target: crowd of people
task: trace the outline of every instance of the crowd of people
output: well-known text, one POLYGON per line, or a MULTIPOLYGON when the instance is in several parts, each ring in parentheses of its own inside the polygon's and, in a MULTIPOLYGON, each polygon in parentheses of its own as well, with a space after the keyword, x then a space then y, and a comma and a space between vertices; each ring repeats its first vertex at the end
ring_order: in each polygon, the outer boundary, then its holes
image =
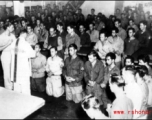
POLYGON ((91 9, 91 13, 85 17, 81 8, 76 12, 69 8, 63 6, 62 11, 55 4, 53 8, 49 7, 43 10, 41 7, 35 11, 33 10, 25 12, 25 17, 14 16, 0 21, 0 50, 2 51, 1 58, 4 76, 4 80, 5 88, 29 95, 31 94, 31 90, 41 92, 46 92, 48 96, 61 97, 65 92, 66 100, 78 103, 82 102, 82 107, 92 119, 112 118, 125 119, 136 119, 145 116, 145 114, 129 114, 128 111, 146 111, 148 106, 152 106, 152 70, 150 64, 150 56, 149 58, 151 44, 152 28, 152 16, 149 12, 145 13, 143 11, 128 9, 128 11, 121 11, 117 8, 115 15, 110 15, 108 19, 101 11, 96 16, 95 9, 91 9), (92 48, 85 61, 81 56, 77 54, 82 48, 92 48), (119 110, 124 111, 124 114, 114 114, 114 110, 119 110), (100 110, 101 107, 107 109, 108 115, 105 110, 103 111, 100 110))

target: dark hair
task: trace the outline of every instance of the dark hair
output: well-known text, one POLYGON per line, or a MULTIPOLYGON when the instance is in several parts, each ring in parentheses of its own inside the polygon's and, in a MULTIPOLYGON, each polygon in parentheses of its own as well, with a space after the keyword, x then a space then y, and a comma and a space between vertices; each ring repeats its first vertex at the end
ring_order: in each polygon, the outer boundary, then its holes
POLYGON ((76 44, 70 44, 68 48, 68 49, 72 47, 73 48, 76 50, 78 49, 76 44))
POLYGON ((142 78, 146 75, 148 75, 148 68, 146 66, 142 65, 142 66, 137 67, 135 73, 136 75, 138 73, 141 78, 142 76, 142 78))
POLYGON ((113 60, 117 59, 116 58, 116 57, 115 53, 110 52, 106 54, 106 58, 109 57, 113 60))
POLYGON ((14 26, 14 24, 12 24, 11 22, 7 24, 4 24, 4 28, 5 30, 12 25, 14 26))
POLYGON ((36 45, 39 46, 40 49, 42 49, 42 45, 40 43, 36 43, 35 47, 36 45))
POLYGON ((87 56, 92 55, 98 59, 99 59, 99 56, 96 50, 93 50, 88 54, 89 55, 87 56))
POLYGON ((113 85, 114 83, 117 84, 118 87, 124 87, 125 86, 125 82, 122 78, 122 77, 115 73, 114 72, 111 76, 111 81, 110 81, 113 85))
POLYGON ((59 23, 55 24, 63 27, 64 26, 62 22, 57 22, 59 23))
POLYGON ((128 20, 134 22, 134 19, 130 19, 128 20))
POLYGON ((141 23, 147 26, 147 21, 146 20, 142 20, 141 22, 140 20, 140 25, 141 23))
POLYGON ((124 60, 125 63, 127 59, 130 59, 133 64, 134 62, 134 58, 132 56, 128 55, 124 60))
POLYGON ((31 24, 27 24, 27 27, 31 27, 29 28, 34 29, 32 25, 31 24))
POLYGON ((128 28, 127 33, 131 30, 134 32, 132 33, 135 33, 135 29, 131 27, 132 28, 128 28))
POLYGON ((92 22, 90 23, 89 22, 89 26, 91 24, 94 26, 96 25, 92 22))
POLYGON ((141 54, 143 55, 139 55, 137 59, 139 60, 137 61, 141 60, 146 63, 149 64, 150 60, 150 59, 148 55, 141 54))
POLYGON ((130 71, 134 76, 135 74, 135 66, 131 65, 126 66, 124 67, 125 71, 130 71))
POLYGON ((99 33, 101 34, 99 35, 104 34, 106 38, 107 36, 108 38, 108 36, 106 31, 103 31, 99 33))
POLYGON ((50 49, 50 50, 53 49, 56 51, 57 51, 57 47, 56 46, 52 46, 50 49))
POLYGON ((117 33, 119 32, 118 28, 114 27, 111 29, 111 34, 113 30, 117 33))
POLYGON ((115 19, 114 24, 116 22, 121 23, 121 20, 119 19, 115 19))
POLYGON ((27 33, 27 31, 28 30, 24 29, 20 31, 20 35, 24 33, 27 33))

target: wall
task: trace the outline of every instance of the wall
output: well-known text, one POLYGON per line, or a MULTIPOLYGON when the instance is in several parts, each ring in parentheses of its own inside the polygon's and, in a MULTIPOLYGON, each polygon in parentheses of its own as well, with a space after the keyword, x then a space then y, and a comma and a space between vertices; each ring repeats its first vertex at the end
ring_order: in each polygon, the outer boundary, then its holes
POLYGON ((108 15, 114 14, 115 6, 115 1, 85 1, 81 7, 82 11, 82 13, 86 16, 91 13, 91 9, 94 8, 95 8, 95 14, 99 13, 97 12, 102 12, 104 14, 108 17, 110 16, 108 15))

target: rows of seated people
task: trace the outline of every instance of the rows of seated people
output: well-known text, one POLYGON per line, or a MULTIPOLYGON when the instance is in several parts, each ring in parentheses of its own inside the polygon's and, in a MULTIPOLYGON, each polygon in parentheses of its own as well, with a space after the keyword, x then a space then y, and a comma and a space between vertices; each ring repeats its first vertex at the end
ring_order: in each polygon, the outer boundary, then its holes
POLYGON ((11 32, 17 37, 19 37, 21 31, 27 31, 26 41, 29 43, 36 52, 37 56, 31 60, 32 71, 31 90, 42 92, 46 91, 49 96, 59 97, 66 93, 66 100, 72 100, 76 103, 82 102, 82 106, 91 118, 100 119, 108 118, 105 110, 107 108, 109 118, 130 119, 134 118, 136 119, 145 116, 145 114, 133 114, 134 110, 141 111, 146 111, 148 106, 152 106, 152 77, 152 71, 150 65, 150 57, 149 59, 151 40, 151 26, 152 16, 146 13, 147 17, 143 11, 134 11, 130 9, 121 13, 119 9, 117 9, 116 14, 112 15, 108 18, 101 13, 95 14, 95 9, 91 9, 91 14, 88 15, 86 20, 80 8, 77 14, 70 9, 64 7, 65 11, 60 11, 56 8, 50 10, 48 8, 43 11, 42 9, 35 11, 26 11, 26 15, 25 18, 16 16, 10 19, 2 20, 0 22, 0 35, 6 30, 10 30, 8 24, 13 26, 14 30, 11 32), (86 56, 88 59, 84 62, 77 53, 84 47, 90 47, 92 50, 86 56), (124 114, 115 114, 114 110, 120 110, 124 112, 124 114), (103 112, 99 111, 101 106, 105 109, 103 112), (64 84, 62 81, 64 79, 64 84))

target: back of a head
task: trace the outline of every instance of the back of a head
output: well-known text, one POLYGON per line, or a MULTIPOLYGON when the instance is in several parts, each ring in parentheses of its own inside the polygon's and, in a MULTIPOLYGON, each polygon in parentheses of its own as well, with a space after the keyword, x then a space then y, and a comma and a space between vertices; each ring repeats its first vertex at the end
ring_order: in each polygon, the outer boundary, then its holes
POLYGON ((148 68, 145 66, 142 65, 135 68, 135 74, 139 74, 139 77, 143 78, 145 75, 148 75, 148 68))

